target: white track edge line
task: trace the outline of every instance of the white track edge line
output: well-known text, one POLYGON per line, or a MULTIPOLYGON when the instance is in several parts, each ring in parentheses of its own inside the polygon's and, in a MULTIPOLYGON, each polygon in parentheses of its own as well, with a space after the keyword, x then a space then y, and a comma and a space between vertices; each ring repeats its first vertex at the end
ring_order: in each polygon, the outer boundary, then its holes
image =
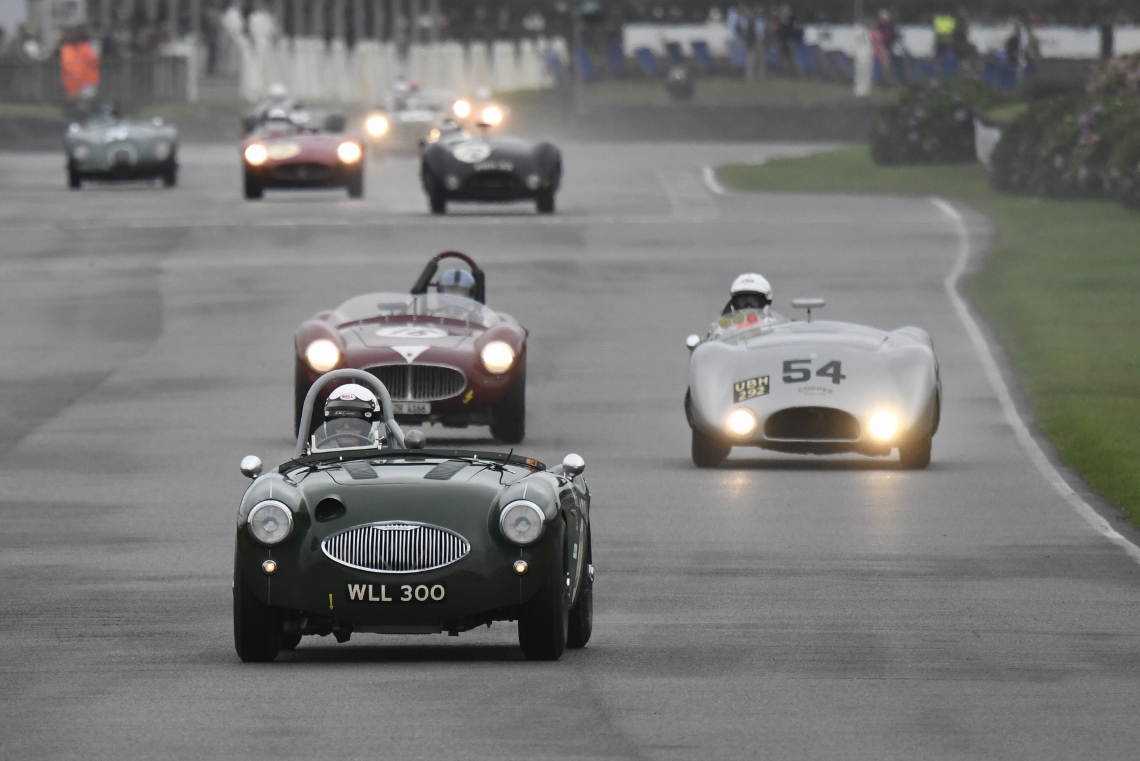
POLYGON ((1014 432, 1016 439, 1038 470, 1075 512, 1098 533, 1121 548, 1133 560, 1140 564, 1140 548, 1117 531, 1074 490, 1045 454, 1018 412, 992 352, 979 326, 957 288, 973 252, 968 229, 962 216, 951 204, 942 198, 933 197, 929 200, 955 225, 959 243, 959 252, 954 265, 943 281, 944 288, 983 366, 986 376, 1002 407, 1005 419, 1014 432))
POLYGON ((702 174, 705 184, 712 193, 723 196, 727 194, 725 189, 719 182, 716 177, 715 171, 711 165, 706 164, 702 166, 702 174))

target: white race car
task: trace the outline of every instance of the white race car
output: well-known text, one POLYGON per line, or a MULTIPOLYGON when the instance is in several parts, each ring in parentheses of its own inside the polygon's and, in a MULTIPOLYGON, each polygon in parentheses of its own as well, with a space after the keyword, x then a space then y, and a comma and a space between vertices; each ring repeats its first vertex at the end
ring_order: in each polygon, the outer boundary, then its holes
POLYGON ((904 327, 890 332, 851 323, 811 320, 811 310, 824 307, 823 299, 795 299, 792 307, 808 309, 807 321, 793 321, 765 309, 745 309, 724 314, 703 338, 692 334, 686 342, 691 351, 689 386, 684 405, 692 433, 692 461, 701 468, 722 464, 733 446, 752 446, 785 452, 820 454, 848 452, 885 456, 897 448, 903 468, 925 468, 930 462, 932 438, 939 427, 941 396, 939 368, 929 335, 918 327, 904 327))

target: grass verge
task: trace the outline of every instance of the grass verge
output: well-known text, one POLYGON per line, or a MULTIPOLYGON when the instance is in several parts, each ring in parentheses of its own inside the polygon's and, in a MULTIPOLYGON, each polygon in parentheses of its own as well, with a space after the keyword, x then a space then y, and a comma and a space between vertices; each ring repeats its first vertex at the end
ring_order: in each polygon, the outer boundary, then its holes
POLYGON ((1017 371, 1041 430, 1052 440, 1064 462, 1080 474, 1095 490, 1119 507, 1133 524, 1140 525, 1140 336, 1140 215, 1112 203, 1045 200, 1001 195, 991 188, 981 165, 922 167, 878 167, 863 147, 792 159, 777 160, 760 166, 729 165, 719 169, 722 180, 736 189, 762 191, 915 194, 959 198, 994 218, 1000 235, 983 271, 969 283, 970 294, 997 331, 1017 371))

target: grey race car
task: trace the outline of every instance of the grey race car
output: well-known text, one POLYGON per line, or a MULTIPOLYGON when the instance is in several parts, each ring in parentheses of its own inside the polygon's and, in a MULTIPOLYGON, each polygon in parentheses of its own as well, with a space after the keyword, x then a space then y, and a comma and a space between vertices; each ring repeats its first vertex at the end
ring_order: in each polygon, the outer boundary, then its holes
POLYGON ((177 161, 178 135, 176 128, 159 118, 148 121, 128 121, 121 119, 114 109, 105 108, 81 123, 71 123, 65 137, 66 165, 68 185, 71 189, 79 189, 85 180, 116 181, 161 178, 165 187, 174 187, 177 182, 178 165, 177 161))
POLYGON ((452 124, 433 136, 436 140, 427 142, 422 150, 421 180, 433 214, 445 214, 449 201, 503 202, 533 199, 539 213, 554 213, 555 197, 562 177, 562 161, 559 149, 550 142, 544 141, 536 143, 512 137, 472 135, 452 124))
POLYGON ((700 467, 713 467, 724 461, 733 446, 753 446, 782 452, 821 454, 848 452, 885 456, 897 448, 903 468, 925 468, 930 462, 932 438, 939 426, 941 399, 939 368, 929 336, 919 327, 905 327, 889 332, 851 323, 810 320, 811 309, 823 307, 823 299, 796 299, 792 306, 808 309, 808 321, 792 321, 766 310, 741 310, 723 315, 703 338, 692 334, 686 341, 691 351, 689 387, 684 406, 692 432, 692 459, 700 467))

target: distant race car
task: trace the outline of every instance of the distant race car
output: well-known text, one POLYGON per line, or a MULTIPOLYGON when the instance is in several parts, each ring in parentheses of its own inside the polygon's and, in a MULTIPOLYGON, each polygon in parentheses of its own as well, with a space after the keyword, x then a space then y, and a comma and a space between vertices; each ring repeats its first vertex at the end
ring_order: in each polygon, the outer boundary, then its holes
POLYGON ((113 108, 105 108, 82 123, 71 123, 65 137, 66 163, 68 186, 72 189, 79 189, 86 180, 115 181, 149 179, 161 179, 167 188, 177 185, 178 165, 177 161, 178 135, 176 128, 157 118, 147 121, 128 121, 121 119, 113 108))
POLYGON ((242 141, 243 177, 244 196, 248 199, 261 199, 266 189, 344 188, 353 199, 364 195, 364 143, 360 137, 345 132, 345 117, 340 114, 322 114, 318 112, 272 110, 242 141))
POLYGON ((455 118, 454 108, 456 101, 454 94, 448 91, 438 91, 394 92, 386 97, 383 103, 372 109, 365 116, 364 131, 372 145, 382 150, 397 151, 416 151, 421 143, 427 140, 432 129, 438 129, 445 118, 455 118))
POLYGON ((930 462, 932 440, 940 422, 941 388, 938 363, 928 334, 918 327, 905 327, 889 332, 851 323, 811 320, 811 310, 824 307, 823 299, 796 299, 792 306, 808 310, 808 321, 789 321, 776 313, 747 309, 723 315, 705 336, 690 335, 686 342, 692 352, 685 410, 692 433, 692 459, 700 468, 721 464, 733 446, 752 446, 786 452, 819 454, 849 452, 885 456, 898 448, 901 464, 907 468, 925 468, 930 462))
POLYGON ((422 150, 421 179, 432 214, 446 214, 448 201, 503 202, 533 199, 539 213, 554 213, 555 199, 562 177, 562 158, 559 149, 548 141, 532 142, 513 137, 474 135, 451 123, 430 138, 422 150))
POLYGON ((312 438, 302 429, 292 459, 263 475, 261 460, 250 455, 241 461, 241 472, 253 479, 238 508, 233 583, 233 627, 236 652, 243 661, 273 661, 282 650, 293 650, 304 635, 332 635, 341 643, 358 633, 422 634, 447 632, 452 635, 496 622, 517 620, 520 647, 527 659, 557 660, 567 648, 584 648, 591 637, 593 576, 589 490, 583 476, 585 461, 571 453, 552 471, 535 459, 499 452, 429 449, 419 431, 404 433, 393 419, 393 404, 382 384, 366 372, 344 368, 321 377, 304 403, 304 422, 311 420, 322 388, 344 389, 333 382, 354 383, 372 390, 380 403, 375 423, 337 417, 312 438))
POLYGON ((310 387, 323 372, 344 367, 364 369, 383 381, 392 394, 395 415, 401 422, 413 424, 437 422, 450 428, 489 424, 492 436, 505 443, 520 443, 525 436, 527 331, 512 317, 485 307, 485 275, 471 258, 459 252, 444 252, 430 260, 409 293, 380 292, 357 296, 304 322, 296 332, 295 421, 299 426, 302 403, 310 387), (470 272, 470 296, 443 292, 437 274, 441 261, 458 258, 470 269, 440 273, 470 272))

